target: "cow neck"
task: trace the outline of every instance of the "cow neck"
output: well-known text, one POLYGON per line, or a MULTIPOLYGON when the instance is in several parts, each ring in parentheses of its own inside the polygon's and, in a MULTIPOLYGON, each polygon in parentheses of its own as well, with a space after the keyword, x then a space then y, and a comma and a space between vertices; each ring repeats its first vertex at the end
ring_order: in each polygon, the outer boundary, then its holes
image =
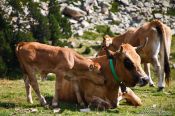
POLYGON ((115 67, 114 67, 116 63, 116 61, 113 61, 113 58, 110 54, 107 47, 105 47, 107 58, 109 61, 109 66, 112 74, 114 78, 119 84, 119 85, 121 88, 122 93, 127 93, 125 84, 121 81, 117 75, 116 70, 115 72, 115 67))
POLYGON ((116 63, 113 62, 113 58, 109 58, 109 63, 111 72, 114 78, 118 83, 119 81, 119 85, 121 88, 122 93, 127 93, 125 84, 121 81, 117 75, 116 71, 115 70, 114 64, 116 63))

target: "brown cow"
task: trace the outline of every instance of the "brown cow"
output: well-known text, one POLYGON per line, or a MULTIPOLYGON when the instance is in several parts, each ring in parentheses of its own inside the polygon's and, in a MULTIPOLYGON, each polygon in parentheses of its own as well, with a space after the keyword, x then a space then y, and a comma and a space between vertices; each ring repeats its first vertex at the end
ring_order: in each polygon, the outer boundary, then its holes
MULTIPOLYGON (((91 82, 86 79, 82 79, 82 78, 78 80, 77 79, 78 86, 80 91, 79 91, 82 98, 87 105, 90 105, 94 103, 95 102, 103 101, 103 104, 96 103, 95 105, 100 108, 110 108, 112 107, 107 98, 103 100, 102 98, 100 97, 102 96, 101 94, 105 92, 107 88, 106 87, 105 85, 97 85, 91 82), (100 100, 101 98, 102 100, 100 100)), ((71 102, 78 102, 75 90, 73 86, 75 81, 69 81, 65 79, 63 79, 62 84, 62 86, 59 92, 59 97, 58 97, 60 101, 71 102)), ((116 100, 116 104, 118 107, 120 100, 125 99, 133 105, 135 106, 139 106, 142 105, 141 99, 129 88, 127 87, 126 89, 127 93, 122 93, 122 92, 120 88, 119 89, 118 95, 114 95, 117 97, 116 100)))
MULTIPOLYGON (((138 46, 143 43, 144 43, 146 37, 147 39, 148 37, 148 42, 147 44, 142 50, 138 51, 138 53, 141 57, 142 61, 143 64, 144 62, 144 67, 145 71, 150 78, 149 84, 151 85, 149 86, 154 86, 154 84, 151 78, 150 70, 150 66, 149 63, 153 64, 155 70, 159 78, 158 81, 158 87, 159 87, 158 91, 162 90, 165 86, 164 75, 165 72, 165 77, 167 84, 169 84, 170 76, 170 72, 169 61, 168 63, 170 52, 171 40, 172 32, 171 34, 171 29, 164 24, 158 20, 153 20, 152 22, 148 22, 139 28, 131 28, 125 33, 121 35, 116 37, 112 37, 106 36, 104 38, 103 44, 109 45, 110 43, 109 49, 113 51, 114 51, 119 48, 119 46, 123 43, 128 43, 134 46, 138 46), (158 59, 158 57, 159 53, 160 55, 158 59)), ((99 52, 99 55, 105 54, 103 50, 99 52)))
MULTIPOLYGON (((104 100, 109 102, 113 107, 115 105, 118 92, 119 83, 114 81, 113 77, 109 68, 109 63, 107 57, 103 56, 93 59, 93 61, 85 58, 70 49, 65 48, 55 47, 34 42, 25 42, 17 44, 16 50, 17 56, 20 62, 21 67, 26 75, 24 80, 25 80, 27 96, 28 101, 32 103, 31 95, 31 91, 30 85, 32 86, 40 100, 41 104, 45 105, 46 103, 45 99, 40 93, 37 81, 35 77, 35 71, 43 72, 47 73, 49 72, 56 73, 57 79, 56 77, 55 91, 55 95, 52 102, 53 107, 57 105, 59 92, 61 88, 63 77, 67 76, 70 77, 70 80, 74 80, 76 81, 78 77, 83 78, 88 80, 86 81, 92 81, 97 84, 102 83, 104 89, 94 88, 91 82, 87 87, 90 88, 87 93, 94 93, 93 96, 90 94, 86 95, 89 101, 93 100, 88 98, 92 98, 99 104, 104 100), (94 66, 96 64, 93 62, 97 62, 100 64, 103 74, 99 74, 95 72, 89 71, 90 66, 94 66), (104 81, 103 77, 105 77, 106 82, 104 86, 102 81, 104 81), (97 95, 98 97, 92 97, 97 95)), ((113 61, 117 63, 115 66, 115 70, 123 83, 127 86, 134 86, 138 83, 142 83, 144 85, 147 83, 148 79, 147 75, 143 71, 140 64, 141 61, 140 58, 133 47, 127 44, 121 46, 120 52, 116 52, 111 54, 113 61)), ((76 91, 76 86, 75 89, 76 91)))
MULTIPOLYGON (((55 91, 55 95, 52 104, 53 106, 57 106, 57 96, 62 82, 63 76, 64 78, 67 74, 70 78, 71 76, 70 80, 76 80, 76 77, 86 78, 89 80, 94 81, 94 83, 98 84, 102 84, 104 83, 104 79, 99 74, 94 71, 90 71, 91 67, 97 65, 92 60, 85 58, 77 53, 71 49, 67 48, 63 48, 51 46, 35 42, 22 42, 17 45, 16 49, 16 53, 22 69, 24 74, 24 80, 26 88, 27 97, 27 101, 31 103, 33 103, 31 93, 31 86, 32 86, 42 105, 46 105, 46 101, 44 97, 40 94, 39 88, 36 77, 35 76, 36 71, 40 72, 41 74, 54 73, 56 74, 57 78, 56 77, 55 91)), ((81 103, 81 98, 79 94, 75 83, 74 85, 77 92, 77 98, 81 103)))
MULTIPOLYGON (((106 55, 104 56, 100 56, 91 60, 95 61, 93 62, 98 62, 101 66, 101 70, 102 74, 99 74, 105 77, 105 84, 103 85, 96 85, 92 83, 85 79, 77 80, 80 90, 80 92, 88 104, 93 104, 98 107, 103 108, 111 108, 116 106, 118 95, 119 84, 120 82, 114 80, 114 78, 111 72, 109 64, 109 60, 106 55)), ((127 86, 132 87, 130 86, 134 86, 138 83, 142 83, 140 84, 144 85, 147 83, 149 78, 147 76, 144 72, 141 67, 141 60, 138 54, 136 53, 135 48, 128 44, 124 44, 123 46, 122 44, 120 51, 115 52, 111 52, 110 56, 112 57, 114 62, 115 62, 115 70, 118 76, 120 81, 121 81, 127 86)), ((76 101, 76 94, 75 96, 73 87, 72 90, 70 85, 74 83, 63 82, 62 87, 58 93, 59 93, 57 97, 62 100, 67 101, 73 100, 76 101), (70 91, 72 92, 68 92, 69 91, 70 91)), ((137 99, 129 90, 128 92, 131 97, 127 96, 126 97, 126 98, 130 98, 134 96, 134 100, 137 102, 137 104, 132 103, 137 106, 137 105, 141 105, 140 99, 139 98, 137 99)), ((127 99, 129 100, 133 100, 133 99, 127 99)))

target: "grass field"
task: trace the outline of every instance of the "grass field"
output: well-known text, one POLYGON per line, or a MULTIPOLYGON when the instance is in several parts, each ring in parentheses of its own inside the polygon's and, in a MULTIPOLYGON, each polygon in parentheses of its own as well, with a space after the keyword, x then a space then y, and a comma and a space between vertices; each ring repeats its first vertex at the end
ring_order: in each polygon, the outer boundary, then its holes
MULTIPOLYGON (((168 88, 166 88, 165 92, 156 92, 157 88, 151 88, 148 86, 140 88, 140 87, 133 88, 136 94, 142 99, 143 104, 144 105, 136 108, 125 103, 125 101, 122 101, 120 107, 118 108, 105 111, 98 111, 94 109, 93 111, 87 113, 81 112, 79 111, 80 107, 77 104, 73 103, 65 103, 61 102, 60 105, 61 110, 60 114, 65 115, 114 115, 118 114, 123 115, 133 116, 138 115, 171 115, 175 114, 175 81, 173 81, 172 86, 168 88)), ((34 100, 34 104, 28 104, 26 101, 26 95, 25 93, 24 84, 22 80, 14 80, 16 81, 8 80, 0 80, 0 116, 7 115, 49 115, 54 114, 53 110, 41 107, 34 93, 33 94, 34 100), (32 108, 37 109, 37 111, 32 113, 32 108)), ((51 99, 53 95, 54 91, 54 81, 47 81, 43 82, 39 81, 40 86, 42 94, 47 98, 47 101, 51 102, 51 99)))
MULTIPOLYGON (((147 115, 151 116, 153 115, 157 116, 158 115, 175 115, 175 69, 171 66, 171 75, 172 79, 171 86, 166 88, 164 92, 157 92, 157 87, 152 88, 147 85, 148 86, 142 87, 143 88, 137 87, 133 88, 134 92, 142 99, 143 105, 137 108, 125 103, 125 101, 122 101, 119 107, 114 109, 103 111, 99 111, 95 109, 90 112, 80 112, 80 106, 74 103, 67 103, 61 102, 60 105, 61 110, 60 113, 58 113, 54 114, 53 110, 52 109, 48 109, 41 107, 39 103, 35 94, 33 92, 33 96, 34 104, 31 104, 27 103, 25 89, 23 80, 10 80, 6 79, 0 80, 0 116, 13 115, 32 115, 30 116, 36 115, 60 115, 58 114, 65 115, 87 115, 91 116, 102 115, 120 115, 124 116, 147 115), (38 111, 33 111, 36 110, 38 111)), ((54 81, 47 81, 41 82, 39 79, 39 83, 41 91, 41 92, 46 98, 48 102, 51 102, 52 97, 54 93, 54 81)), ((175 42, 174 38, 172 42, 171 57, 171 65, 172 64, 175 63, 175 46, 173 43, 175 42)), ((157 78, 153 75, 153 78, 154 82, 157 82, 157 78)))

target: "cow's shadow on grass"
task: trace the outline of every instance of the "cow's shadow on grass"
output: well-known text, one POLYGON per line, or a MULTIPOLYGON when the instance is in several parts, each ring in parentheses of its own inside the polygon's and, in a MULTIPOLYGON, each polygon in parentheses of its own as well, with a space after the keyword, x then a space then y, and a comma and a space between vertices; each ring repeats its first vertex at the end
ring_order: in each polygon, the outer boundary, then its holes
POLYGON ((7 108, 5 109, 11 108, 15 108, 16 106, 16 104, 15 103, 7 102, 0 102, 0 107, 3 108, 7 108))
MULTIPOLYGON (((80 109, 88 108, 88 106, 83 107, 79 105, 76 103, 65 102, 59 101, 59 108, 61 109, 59 113, 61 113, 65 111, 65 110, 69 110, 75 112, 80 112, 80 109)), ((28 109, 29 108, 36 108, 43 107, 39 104, 28 104, 30 103, 24 104, 18 104, 10 102, 0 102, 0 108, 3 108, 8 109, 13 108, 13 109, 20 106, 20 107, 28 109)), ((93 112, 104 112, 102 111, 109 112, 118 113, 120 112, 116 109, 105 110, 101 110, 93 107, 90 107, 90 111, 93 112)), ((53 97, 51 96, 45 96, 46 102, 47 100, 48 106, 43 108, 47 108, 47 110, 51 110, 55 109, 51 106, 52 100, 53 97)))
MULTIPOLYGON (((61 109, 60 113, 64 112, 66 110, 75 111, 76 112, 80 112, 80 109, 84 109, 89 107, 87 106, 83 107, 79 105, 76 103, 65 102, 59 101, 59 108, 61 109)), ((102 110, 92 107, 90 107, 90 111, 93 112, 97 112, 95 111, 102 112, 104 111, 107 112, 119 113, 120 112, 116 109, 104 110, 102 110)), ((45 97, 45 98, 48 104, 49 104, 49 108, 52 109, 54 108, 51 107, 52 99, 54 97, 48 96, 45 97)))

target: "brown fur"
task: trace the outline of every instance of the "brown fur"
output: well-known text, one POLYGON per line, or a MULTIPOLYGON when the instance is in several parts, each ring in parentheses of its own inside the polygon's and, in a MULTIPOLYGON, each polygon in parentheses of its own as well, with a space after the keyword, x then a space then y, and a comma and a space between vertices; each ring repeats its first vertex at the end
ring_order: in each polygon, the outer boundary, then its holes
MULTIPOLYGON (((109 62, 106 56, 97 57, 91 60, 84 57, 80 55, 71 49, 65 48, 55 47, 35 42, 28 42, 24 43, 19 43, 16 48, 17 56, 22 68, 24 68, 25 81, 27 96, 28 101, 32 103, 31 95, 31 91, 30 84, 39 98, 41 104, 45 105, 46 103, 45 99, 40 93, 37 81, 35 75, 36 70, 40 72, 48 73, 50 72, 56 74, 55 95, 52 102, 52 106, 58 106, 57 102, 59 97, 65 92, 62 86, 64 77, 68 77, 67 80, 73 81, 73 91, 75 91, 76 97, 78 101, 81 100, 80 90, 86 90, 84 93, 84 97, 88 103, 93 102, 96 106, 103 105, 108 108, 116 105, 116 99, 118 95, 118 83, 114 79, 109 68, 109 62), (95 71, 89 71, 91 65, 92 65, 98 68, 93 70, 95 71), (79 87, 79 79, 87 80, 80 83, 82 88, 79 87), (99 74, 99 69, 101 70, 102 74, 99 74), (106 83, 103 83, 105 79, 106 83)), ((113 57, 115 62, 117 62, 115 66, 115 70, 118 75, 120 80, 124 82, 126 86, 134 86, 138 83, 143 82, 147 82, 147 76, 141 67, 141 60, 138 54, 136 53, 135 48, 128 44, 121 45, 122 50, 120 52, 116 52, 111 54, 113 57), (133 64, 133 69, 131 70, 126 69, 123 62, 126 58, 130 60, 133 64)), ((67 95, 62 99, 70 99, 68 93, 64 93, 67 95)), ((70 94, 74 95, 71 91, 70 94)), ((67 88, 70 89, 68 85, 67 88)))
MULTIPOLYGON (((89 71, 91 70, 91 66, 93 66, 98 65, 91 60, 86 58, 85 58, 74 51, 72 49, 66 48, 55 47, 35 42, 22 42, 17 45, 16 49, 16 53, 22 69, 24 73, 24 79, 26 87, 27 96, 27 100, 31 103, 33 103, 31 93, 31 86, 35 91, 40 100, 41 104, 45 105, 46 103, 45 99, 44 98, 40 93, 39 88, 35 75, 36 72, 40 72, 43 76, 44 75, 48 73, 55 73, 57 77, 56 79, 55 92, 55 96, 53 100, 53 103, 57 104, 57 93, 60 88, 61 82, 62 79, 67 75, 72 78, 68 78, 71 80, 76 80, 76 77, 84 78, 90 80, 94 81, 94 83, 98 84, 102 84, 104 83, 104 79, 98 75, 99 74, 94 71, 89 71)), ((79 89, 77 87, 76 82, 75 85, 74 83, 75 89, 79 89)), ((76 90, 77 92, 78 98, 76 99, 80 98, 78 92, 78 90, 76 90)), ((79 101, 81 102, 81 98, 79 101)))
MULTIPOLYGON (((170 53, 171 39, 172 34, 171 33, 171 29, 161 22, 162 21, 157 20, 153 20, 152 22, 145 23, 144 25, 139 28, 131 28, 125 33, 121 35, 114 37, 105 36, 104 39, 105 43, 102 44, 109 44, 110 44, 110 45, 109 48, 110 50, 114 51, 119 48, 119 46, 123 43, 128 43, 134 46, 138 46, 144 43, 146 37, 147 38, 148 36, 148 42, 147 44, 142 50, 138 51, 139 55, 141 56, 142 62, 145 66, 145 70, 150 77, 150 70, 148 64, 148 63, 152 63, 155 68, 156 73, 157 72, 159 79, 159 87, 164 87, 163 81, 164 75, 165 72, 165 78, 168 85, 169 85, 170 79, 170 70, 169 61, 168 63, 170 53), (160 54, 160 62, 158 59, 157 52, 160 54), (157 47, 160 42, 160 50, 157 47), (109 39, 112 39, 112 43, 110 43, 109 39), (160 51, 156 51, 157 50, 158 50, 160 51)), ((102 50, 101 50, 98 55, 103 55, 105 52, 102 50)), ((149 79, 152 81, 151 78, 149 79)), ((153 85, 153 82, 151 82, 152 83, 153 85)))
MULTIPOLYGON (((112 105, 111 105, 109 100, 107 96, 107 94, 109 94, 107 89, 105 85, 97 85, 85 79, 79 79, 78 81, 78 85, 80 89, 80 94, 81 92, 82 99, 84 99, 84 102, 88 104, 89 105, 93 104, 95 101, 96 100, 98 101, 98 97, 99 98, 105 101, 106 106, 103 108, 112 108, 112 105), (95 96, 96 99, 94 99, 95 96)), ((59 92, 60 94, 58 95, 59 100, 67 102, 78 102, 77 99, 74 89, 73 85, 74 81, 70 81, 63 79, 62 84, 61 90, 59 92)), ((119 103, 119 101, 123 99, 126 99, 126 101, 131 103, 134 106, 141 106, 142 104, 141 100, 131 89, 127 87, 127 93, 122 93, 120 89, 119 90, 118 94, 115 95, 117 102, 116 100, 116 105, 118 101, 118 105, 119 103)), ((95 104, 96 106, 101 108, 104 105, 95 104)), ((109 91, 112 92, 114 91, 109 91)))

